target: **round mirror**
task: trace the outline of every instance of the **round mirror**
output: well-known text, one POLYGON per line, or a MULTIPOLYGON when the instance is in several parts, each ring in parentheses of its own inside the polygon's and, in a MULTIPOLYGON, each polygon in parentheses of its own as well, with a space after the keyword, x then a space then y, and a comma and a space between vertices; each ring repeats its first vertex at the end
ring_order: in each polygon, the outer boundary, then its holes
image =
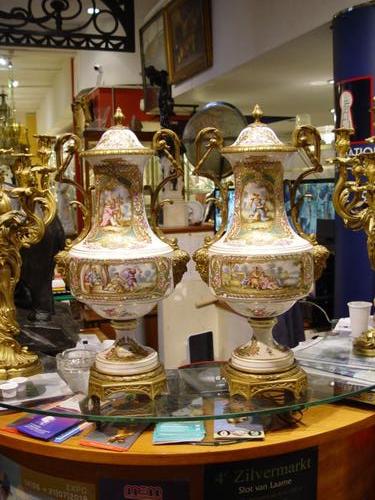
MULTIPOLYGON (((191 164, 195 165, 195 138, 200 130, 207 127, 212 127, 216 128, 223 134, 224 140, 224 146, 232 144, 243 128, 247 126, 246 118, 242 114, 235 106, 224 102, 210 102, 197 111, 186 124, 183 135, 183 143, 186 149, 186 155, 191 164)), ((220 155, 219 151, 213 150, 202 166, 200 173, 203 177, 207 173, 219 179, 231 175, 232 171, 229 162, 220 155)))

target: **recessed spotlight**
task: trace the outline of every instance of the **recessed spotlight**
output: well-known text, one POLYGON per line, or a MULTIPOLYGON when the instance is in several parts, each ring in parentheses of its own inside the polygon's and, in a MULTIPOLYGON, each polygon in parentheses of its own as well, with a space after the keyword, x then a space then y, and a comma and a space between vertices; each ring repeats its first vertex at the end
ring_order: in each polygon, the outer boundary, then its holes
POLYGON ((327 83, 331 85, 335 84, 334 83, 334 79, 330 79, 326 81, 328 82, 327 83))
POLYGON ((315 80, 317 81, 312 81, 308 83, 312 86, 325 86, 333 84, 333 80, 315 80))
POLYGON ((96 7, 89 7, 87 10, 87 12, 89 15, 98 14, 100 11, 100 9, 96 7))
POLYGON ((10 85, 11 86, 14 88, 18 87, 19 85, 19 81, 17 80, 11 80, 10 85))
POLYGON ((321 86, 326 84, 326 82, 321 80, 316 80, 318 81, 313 81, 309 82, 311 86, 321 86))
POLYGON ((5 57, 1 56, 0 57, 0 64, 1 66, 5 66, 8 65, 9 62, 5 57))

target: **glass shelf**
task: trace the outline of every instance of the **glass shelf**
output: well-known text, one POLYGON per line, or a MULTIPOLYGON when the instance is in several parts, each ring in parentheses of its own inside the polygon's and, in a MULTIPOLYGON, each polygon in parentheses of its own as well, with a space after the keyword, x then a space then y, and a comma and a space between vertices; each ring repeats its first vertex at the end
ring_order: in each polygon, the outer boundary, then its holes
MULTIPOLYGON (((176 370, 167 370, 168 394, 164 394, 151 401, 146 396, 136 396, 124 393, 116 393, 109 399, 102 403, 101 414, 93 414, 91 400, 86 397, 80 403, 78 414, 83 418, 91 421, 124 423, 199 420, 238 418, 244 416, 266 416, 284 413, 290 413, 317 405, 334 402, 375 388, 375 381, 366 381, 323 371, 310 367, 304 367, 308 377, 308 388, 304 397, 297 401, 288 398, 288 393, 275 395, 271 397, 256 397, 249 401, 239 397, 229 397, 226 381, 221 376, 221 363, 206 363, 176 370)), ((62 381, 53 370, 53 362, 46 365, 44 375, 35 376, 44 379, 44 384, 33 384, 34 396, 39 399, 39 406, 37 406, 38 399, 33 402, 22 401, 1 400, 0 404, 4 408, 42 414, 77 417, 77 413, 58 406, 61 402, 62 381), (46 396, 50 398, 47 407, 42 405, 39 398, 43 396, 43 387, 46 396), (54 397, 55 403, 50 402, 54 397), (60 394, 60 400, 56 399, 60 394), (46 386, 48 380, 50 385, 46 386)), ((29 390, 28 396, 32 395, 29 390)))

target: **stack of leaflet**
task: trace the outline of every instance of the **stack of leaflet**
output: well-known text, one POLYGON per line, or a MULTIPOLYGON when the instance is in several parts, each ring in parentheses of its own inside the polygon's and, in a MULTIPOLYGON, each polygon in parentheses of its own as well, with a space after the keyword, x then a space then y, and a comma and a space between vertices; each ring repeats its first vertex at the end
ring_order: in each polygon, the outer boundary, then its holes
MULTIPOLYGON (((352 341, 352 337, 345 335, 320 337, 309 341, 303 342, 293 349, 297 361, 301 365, 312 369, 335 374, 335 390, 337 395, 341 389, 341 392, 349 392, 357 388, 366 387, 375 383, 375 357, 367 357, 356 354, 353 350, 352 341)), ((375 404, 375 390, 352 396, 349 398, 372 404, 375 404)))
POLYGON ((178 422, 162 422, 156 424, 153 434, 153 444, 168 444, 188 442, 199 442, 203 440, 205 436, 205 427, 203 421, 182 421, 178 422))
POLYGON ((82 423, 81 419, 69 417, 43 415, 38 415, 22 422, 15 426, 18 431, 31 437, 32 437, 44 440, 51 440, 66 431, 82 423))

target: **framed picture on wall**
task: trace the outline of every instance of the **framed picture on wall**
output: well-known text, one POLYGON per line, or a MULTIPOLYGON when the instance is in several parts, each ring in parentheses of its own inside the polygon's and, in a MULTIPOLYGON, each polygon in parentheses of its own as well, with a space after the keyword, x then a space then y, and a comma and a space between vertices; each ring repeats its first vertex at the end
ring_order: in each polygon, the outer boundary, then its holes
POLYGON ((165 33, 163 11, 160 11, 140 29, 140 42, 142 69, 142 74, 144 93, 144 108, 145 112, 158 112, 158 101, 159 87, 152 84, 152 79, 153 69, 157 71, 168 71, 167 64, 165 33))
POLYGON ((166 36, 168 63, 168 70, 171 83, 176 84, 199 73, 208 68, 212 65, 212 41, 210 7, 210 0, 174 0, 165 8, 165 16, 166 36))

